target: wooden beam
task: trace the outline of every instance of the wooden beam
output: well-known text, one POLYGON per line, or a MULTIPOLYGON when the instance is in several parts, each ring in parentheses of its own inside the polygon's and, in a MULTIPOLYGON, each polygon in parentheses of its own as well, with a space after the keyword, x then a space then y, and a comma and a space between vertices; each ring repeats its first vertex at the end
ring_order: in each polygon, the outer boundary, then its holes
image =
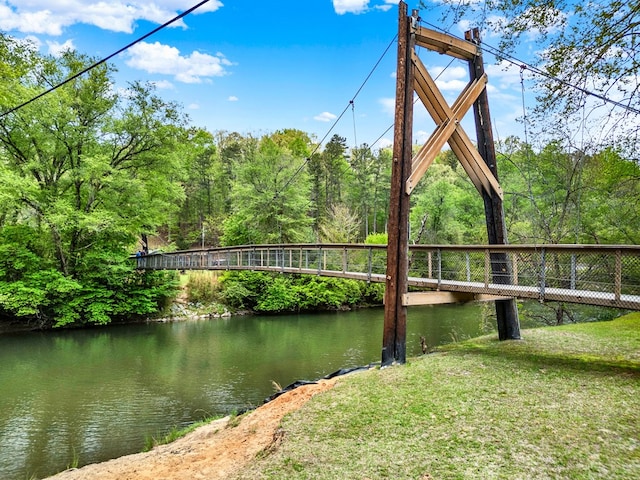
MULTIPOLYGON (((474 115, 475 119, 478 149, 485 163, 496 179, 498 178, 496 157, 487 92, 485 90, 474 105, 474 115)), ((503 199, 494 192, 486 192, 482 194, 484 204, 488 238, 489 244, 508 244, 503 204, 503 199)), ((495 301, 499 340, 520 339, 520 328, 517 307, 515 299, 495 301)), ((491 265, 494 283, 509 283, 511 279, 511 267, 506 253, 491 254, 491 265)), ((484 66, 481 49, 478 56, 469 62, 470 79, 475 79, 485 76, 484 66)), ((468 41, 480 44, 480 38, 479 29, 475 29, 465 32, 465 37, 468 41)))
MULTIPOLYGON (((493 191, 502 199, 503 193, 499 183, 462 127, 458 125, 448 142, 452 150, 461 163, 466 172, 480 193, 493 191)), ((431 76, 417 55, 413 51, 412 58, 414 66, 416 92, 434 120, 437 124, 452 116, 452 112, 431 76)), ((427 155, 423 146, 414 159, 413 171, 417 162, 422 160, 421 156, 427 155)), ((430 166, 430 161, 426 166, 430 166)), ((415 188, 415 183, 411 188, 415 188)))
POLYGON ((402 305, 402 295, 408 291, 408 252, 410 196, 406 194, 403 187, 411 171, 413 114, 413 70, 411 66, 411 52, 414 48, 411 24, 416 18, 409 19, 406 14, 408 5, 403 1, 399 1, 398 54, 396 76, 396 93, 393 156, 389 207, 387 257, 383 343, 381 365, 386 366, 396 363, 403 364, 406 360, 406 307, 402 305))
POLYGON ((416 31, 415 38, 416 45, 424 47, 442 54, 446 54, 464 60, 470 60, 478 56, 479 50, 477 45, 471 42, 446 34, 422 27, 418 27, 416 31))
POLYGON ((467 85, 453 105, 446 119, 442 119, 442 121, 422 148, 412 166, 412 171, 406 183, 406 189, 407 195, 411 193, 430 165, 435 157, 441 150, 445 143, 447 143, 453 133, 458 127, 461 120, 485 88, 487 81, 486 75, 476 79, 467 85))
POLYGON ((484 294, 478 294, 463 292, 432 291, 430 292, 415 292, 405 293, 402 298, 403 305, 407 306, 428 305, 440 304, 463 303, 474 301, 483 301, 510 300, 514 297, 484 294))

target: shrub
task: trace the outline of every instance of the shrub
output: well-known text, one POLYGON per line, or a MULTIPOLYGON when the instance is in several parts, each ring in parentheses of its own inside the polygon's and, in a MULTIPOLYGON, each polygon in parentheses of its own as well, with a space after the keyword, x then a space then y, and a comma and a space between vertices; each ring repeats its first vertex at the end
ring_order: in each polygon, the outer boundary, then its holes
POLYGON ((228 272, 219 280, 222 287, 221 297, 228 306, 235 308, 250 308, 256 311, 273 313, 282 312, 322 310, 350 307, 361 304, 381 304, 384 290, 384 285, 374 285, 359 281, 346 279, 321 277, 312 275, 283 275, 278 273, 256 272, 228 272))

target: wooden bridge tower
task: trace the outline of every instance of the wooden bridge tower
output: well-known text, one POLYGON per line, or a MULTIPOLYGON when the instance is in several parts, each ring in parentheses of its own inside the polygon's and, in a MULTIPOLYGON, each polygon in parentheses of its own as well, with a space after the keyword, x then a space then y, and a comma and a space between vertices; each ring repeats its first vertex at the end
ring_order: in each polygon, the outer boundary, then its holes
MULTIPOLYGON (((419 26, 418 12, 414 10, 408 17, 406 3, 400 0, 399 8, 398 49, 393 156, 388 231, 387 263, 382 358, 382 366, 406 362, 406 310, 409 303, 408 284, 408 255, 410 194, 447 141, 484 200, 484 204, 489 244, 507 244, 507 239, 502 200, 502 191, 497 178, 496 160, 486 88, 487 78, 485 74, 478 29, 466 32, 464 40, 419 26), (453 105, 449 105, 415 52, 416 45, 467 61, 469 65, 470 81, 453 105), (437 125, 431 136, 416 155, 412 157, 412 136, 414 92, 416 93, 437 125), (478 146, 473 144, 461 126, 462 117, 473 106, 478 146)), ((514 299, 501 299, 495 301, 499 339, 520 339, 519 319, 514 299)), ((491 257, 493 283, 509 283, 511 279, 510 265, 506 254, 494 253, 491 257)))

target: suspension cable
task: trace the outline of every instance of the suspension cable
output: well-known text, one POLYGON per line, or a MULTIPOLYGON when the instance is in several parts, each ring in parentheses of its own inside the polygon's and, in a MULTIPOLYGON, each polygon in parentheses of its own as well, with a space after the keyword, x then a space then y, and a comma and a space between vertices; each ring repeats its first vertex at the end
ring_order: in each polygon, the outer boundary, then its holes
MULTIPOLYGON (((336 126, 344 115, 349 107, 354 105, 354 102, 357 97, 390 49, 397 39, 397 33, 387 46, 352 98, 345 107, 340 115, 336 119, 319 142, 316 145, 310 154, 299 167, 291 176, 279 191, 276 191, 273 198, 275 199, 285 190, 286 190, 291 183, 300 173, 308 163, 313 155, 318 151, 326 139, 336 126)), ((355 132, 355 126, 354 128, 354 134, 355 132)))
POLYGON ((521 94, 522 100, 523 122, 524 126, 524 135, 525 145, 529 146, 528 145, 528 129, 527 124, 528 120, 526 111, 525 100, 525 92, 524 77, 523 73, 526 68, 524 65, 522 65, 520 71, 521 94))
POLYGON ((350 103, 352 108, 353 127, 354 139, 354 148, 357 148, 358 144, 357 142, 356 127, 355 107, 355 102, 354 104, 353 99, 350 103))
MULTIPOLYGON (((482 50, 490 53, 499 58, 501 58, 515 66, 527 69, 535 74, 546 78, 583 93, 623 109, 636 114, 640 114, 640 110, 631 106, 586 89, 554 76, 534 66, 500 50, 483 42, 477 46, 482 50)), ((433 24, 426 22, 427 25, 444 33, 448 33, 443 29, 433 24)))
POLYGON ((197 4, 139 38, 106 57, 98 61, 79 72, 69 77, 60 83, 42 92, 29 100, 26 101, 0 114, 0 118, 4 117, 20 109, 57 89, 83 75, 94 68, 104 63, 138 43, 179 20, 188 15, 209 1, 210 0, 204 0, 197 4))

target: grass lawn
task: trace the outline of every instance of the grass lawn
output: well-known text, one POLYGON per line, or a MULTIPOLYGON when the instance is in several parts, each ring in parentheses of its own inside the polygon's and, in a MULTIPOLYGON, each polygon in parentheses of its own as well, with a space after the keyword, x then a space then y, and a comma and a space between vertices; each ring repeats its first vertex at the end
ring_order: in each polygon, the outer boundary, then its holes
POLYGON ((257 458, 254 464, 237 478, 256 479, 493 479, 640 479, 640 312, 612 321, 523 330, 523 341, 500 342, 492 335, 438 348, 435 353, 411 359, 404 365, 345 376, 332 390, 315 397, 300 410, 286 417, 282 423, 283 439, 278 448, 257 458))

